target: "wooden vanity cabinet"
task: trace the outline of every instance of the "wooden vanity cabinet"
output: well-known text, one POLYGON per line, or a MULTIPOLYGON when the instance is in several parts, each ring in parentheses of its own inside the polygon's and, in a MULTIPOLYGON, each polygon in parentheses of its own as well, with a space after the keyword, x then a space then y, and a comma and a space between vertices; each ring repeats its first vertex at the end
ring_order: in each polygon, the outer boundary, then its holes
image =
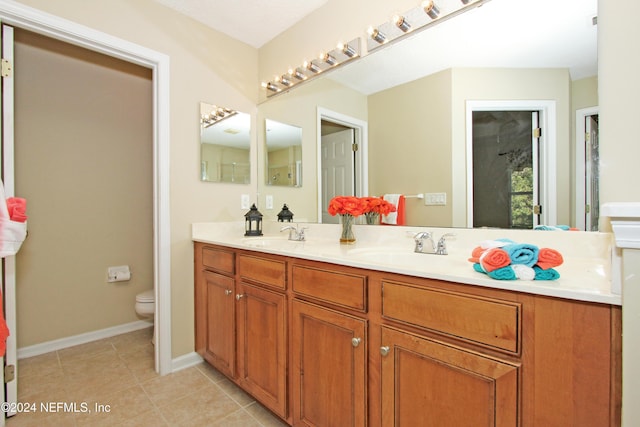
POLYGON ((483 355, 461 347, 418 336, 388 327, 382 327, 381 368, 381 414, 383 426, 445 426, 468 427, 485 426, 509 427, 518 425, 518 391, 519 365, 483 355))
POLYGON ((276 414, 284 419, 288 417, 287 382, 288 339, 287 330, 286 262, 269 256, 256 256, 215 246, 195 243, 195 300, 196 350, 207 362, 226 375, 276 414))
POLYGON ((195 248, 195 308, 196 350, 208 361, 285 421, 295 426, 524 426, 620 426, 621 396, 621 307, 427 279, 196 243, 195 248))
POLYGON ((234 275, 235 269, 235 255, 232 251, 197 245, 195 252, 195 303, 196 351, 209 363, 225 374, 231 377, 235 376, 235 305, 234 301, 235 285, 234 275))
POLYGON ((362 272, 354 273, 348 269, 335 270, 331 267, 310 263, 300 264, 296 261, 292 266, 292 287, 295 295, 292 304, 292 390, 293 420, 295 426, 367 426, 367 341, 366 300, 367 278, 362 272))
POLYGON ((240 252, 238 256, 238 278, 236 291, 237 307, 237 345, 238 379, 240 385, 264 405, 283 418, 287 419, 287 369, 288 351, 287 328, 287 297, 284 292, 287 286, 286 276, 287 264, 284 260, 266 256, 256 256, 240 252))

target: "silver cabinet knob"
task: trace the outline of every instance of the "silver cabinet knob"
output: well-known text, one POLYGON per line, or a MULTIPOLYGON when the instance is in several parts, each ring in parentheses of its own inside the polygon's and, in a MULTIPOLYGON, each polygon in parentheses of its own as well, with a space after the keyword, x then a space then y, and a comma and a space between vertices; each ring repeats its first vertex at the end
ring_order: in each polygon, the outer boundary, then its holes
POLYGON ((384 346, 380 347, 380 354, 383 356, 387 356, 389 354, 390 348, 389 346, 384 346))
POLYGON ((225 295, 231 295, 233 291, 229 289, 227 289, 223 292, 225 292, 225 295))
POLYGON ((351 339, 351 342, 353 347, 357 347, 359 346, 361 342, 361 338, 355 337, 351 339))
POLYGON ((237 294, 236 296, 236 300, 238 301, 244 297, 244 294, 237 294))

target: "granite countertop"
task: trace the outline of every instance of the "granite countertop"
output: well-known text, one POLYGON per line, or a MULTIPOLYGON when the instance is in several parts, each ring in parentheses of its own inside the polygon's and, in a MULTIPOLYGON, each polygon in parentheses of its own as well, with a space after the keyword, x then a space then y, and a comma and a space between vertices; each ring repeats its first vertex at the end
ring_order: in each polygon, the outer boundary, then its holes
POLYGON ((591 302, 621 305, 621 294, 612 291, 611 256, 614 242, 612 233, 561 231, 506 230, 492 229, 458 229, 427 227, 408 227, 355 225, 354 230, 357 241, 352 245, 339 244, 340 226, 335 224, 300 223, 295 225, 305 228, 306 240, 302 242, 288 241, 288 231, 279 232, 285 224, 276 222, 263 222, 263 237, 244 237, 244 222, 192 223, 192 240, 241 249, 368 269, 474 285, 591 302), (553 281, 495 280, 482 273, 476 272, 468 260, 474 247, 484 240, 492 240, 506 237, 520 243, 527 243, 558 250, 563 255, 564 263, 556 268, 561 277, 553 281), (447 242, 448 255, 419 254, 413 253, 414 245, 413 235, 421 231, 431 231, 436 241, 445 233, 455 233, 447 242))

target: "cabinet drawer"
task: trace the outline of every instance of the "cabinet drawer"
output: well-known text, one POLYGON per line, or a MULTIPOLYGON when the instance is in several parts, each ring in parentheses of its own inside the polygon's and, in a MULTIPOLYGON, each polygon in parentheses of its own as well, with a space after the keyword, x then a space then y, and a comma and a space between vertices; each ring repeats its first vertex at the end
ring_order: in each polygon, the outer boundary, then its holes
POLYGON ((205 246, 202 249, 202 263, 204 268, 215 270, 227 274, 233 275, 235 271, 234 253, 230 251, 205 246))
POLYGON ((484 298, 394 282, 383 281, 382 312, 384 318, 398 321, 426 328, 516 354, 520 352, 520 331, 521 307, 519 303, 484 298))
POLYGON ((367 299, 367 276, 318 269, 294 265, 292 283, 293 289, 296 293, 316 298, 320 300, 346 307, 366 312, 367 307, 366 303, 367 299))
POLYGON ((239 273, 241 278, 269 286, 272 286, 281 289, 286 289, 286 262, 283 261, 248 255, 239 255, 239 273))

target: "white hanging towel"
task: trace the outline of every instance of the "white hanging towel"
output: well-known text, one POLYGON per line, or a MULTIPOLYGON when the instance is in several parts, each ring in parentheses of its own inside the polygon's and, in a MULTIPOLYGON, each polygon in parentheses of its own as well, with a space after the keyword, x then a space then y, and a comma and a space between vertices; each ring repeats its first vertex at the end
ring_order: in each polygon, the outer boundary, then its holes
POLYGON ((383 215, 381 219, 381 224, 396 225, 405 225, 405 196, 401 194, 384 194, 383 197, 384 200, 392 204, 396 207, 396 212, 392 212, 387 215, 383 215))
POLYGON ((0 180, 0 257, 3 258, 15 255, 19 250, 27 235, 27 230, 26 215, 24 215, 24 207, 27 202, 23 199, 14 198, 6 199, 3 182, 0 180), (14 218, 19 220, 13 220, 10 214, 7 201, 11 203, 18 201, 21 206, 20 212, 15 212, 14 218))

